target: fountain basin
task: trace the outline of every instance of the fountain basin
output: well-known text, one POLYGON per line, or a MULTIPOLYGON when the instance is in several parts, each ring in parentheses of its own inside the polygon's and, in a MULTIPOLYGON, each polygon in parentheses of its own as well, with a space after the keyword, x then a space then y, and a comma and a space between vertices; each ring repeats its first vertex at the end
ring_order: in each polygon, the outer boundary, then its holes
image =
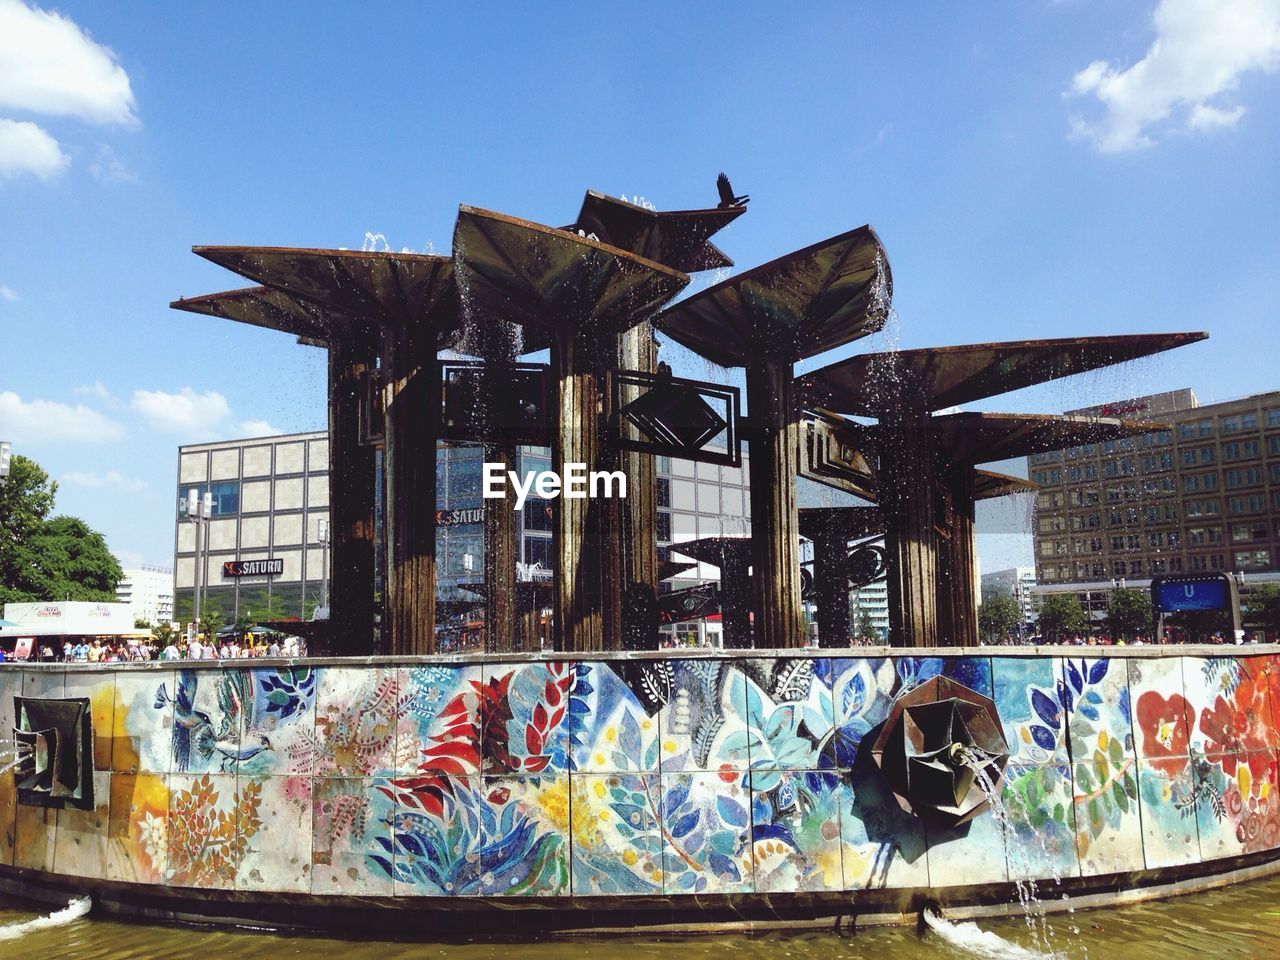
POLYGON ((88 893, 109 912, 149 918, 363 932, 373 921, 397 931, 485 935, 539 930, 727 923, 779 925, 902 920, 934 901, 955 915, 1021 911, 1013 883, 1036 878, 1049 900, 1159 896, 1272 872, 1280 858, 1280 809, 1276 767, 1280 738, 1280 646, 1091 648, 1057 647, 607 653, 130 664, 109 666, 39 665, 0 667, 0 724, 12 728, 14 697, 90 700, 94 810, 52 809, 18 803, 11 772, 0 777, 0 891, 49 900, 88 893), (867 754, 897 697, 941 675, 993 699, 1011 752, 1001 791, 1013 830, 1007 852, 990 814, 950 829, 923 822, 900 808, 867 754))

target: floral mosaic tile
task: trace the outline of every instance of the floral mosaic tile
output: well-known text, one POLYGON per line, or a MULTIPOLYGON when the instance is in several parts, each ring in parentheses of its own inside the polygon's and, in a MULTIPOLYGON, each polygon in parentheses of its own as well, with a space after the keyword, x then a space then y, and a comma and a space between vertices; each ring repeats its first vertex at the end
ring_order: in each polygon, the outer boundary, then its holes
POLYGON ((480 773, 482 765, 482 727, 500 712, 493 698, 483 700, 483 715, 481 693, 484 688, 483 671, 479 665, 466 667, 423 665, 398 670, 398 684, 401 697, 397 711, 397 735, 394 759, 395 773, 400 776, 434 773, 443 776, 463 776, 480 773))
POLYGON ((247 843, 256 833, 256 827, 247 828, 242 822, 241 806, 257 811, 260 804, 260 785, 247 783, 243 796, 237 792, 237 776, 224 774, 206 774, 194 775, 172 774, 169 778, 169 809, 166 834, 167 842, 165 877, 169 885, 198 888, 234 889, 237 874, 244 859, 247 843))
MULTIPOLYGON (((1119 710, 1108 713, 1099 710, 1097 720, 1078 712, 1072 721, 1072 738, 1074 791, 1073 798, 1077 831, 1076 844, 1083 875, 1096 875, 1143 868, 1138 791, 1137 761, 1131 735, 1121 736, 1108 726, 1107 717, 1114 723, 1119 723, 1119 710)), ((1128 730, 1127 712, 1122 730, 1128 730)))
POLYGON ((173 761, 173 702, 176 691, 176 672, 167 670, 129 671, 116 672, 114 717, 109 727, 111 743, 111 765, 114 772, 132 774, 143 773, 164 775, 170 771, 173 761))
POLYGON ((1184 686, 1192 724, 1189 735, 1190 751, 1193 755, 1214 755, 1274 749, 1274 732, 1266 682, 1259 663, 1251 663, 1255 658, 1183 658, 1184 686))
POLYGON ((937 676, 945 676, 987 697, 993 697, 993 679, 990 659, 986 657, 895 657, 894 662, 900 681, 895 696, 937 676))
POLYGON ((1163 660, 1131 660, 1127 662, 1132 726, 1136 754, 1140 759, 1153 761, 1158 769, 1164 760, 1175 761, 1166 768, 1171 771, 1178 766, 1176 759, 1187 756, 1190 744, 1190 735, 1195 716, 1184 695, 1181 658, 1163 660))
POLYGON ((289 892, 311 892, 313 779, 308 776, 277 776, 255 777, 242 775, 237 778, 237 839, 243 846, 244 854, 235 875, 235 889, 289 892))
POLYGON ((569 713, 573 691, 586 674, 585 666, 562 661, 513 664, 485 664, 484 691, 480 702, 482 737, 483 771, 488 774, 516 774, 529 775, 568 772, 569 766, 570 728, 577 719, 569 713))
POLYGON ((833 732, 822 746, 823 765, 845 770, 854 766, 862 739, 875 727, 888 717, 899 681, 899 677, 893 660, 884 658, 833 657, 830 661, 833 710, 833 732))
POLYGON ((314 739, 318 669, 313 667, 283 667, 254 669, 234 672, 244 692, 243 717, 238 748, 232 754, 215 744, 215 752, 222 757, 222 769, 243 774, 311 774, 312 758, 310 746, 314 739))
POLYGON ((1065 694, 1061 672, 1061 661, 1051 658, 1002 657, 992 659, 994 699, 1000 714, 1005 738, 1009 746, 1012 760, 1028 763, 1063 763, 1068 761, 1067 742, 1068 699, 1065 694))
POLYGON ((1194 779, 1197 786, 1195 810, 1201 858, 1207 860, 1241 855, 1271 848, 1264 835, 1269 832, 1273 839, 1279 825, 1272 822, 1276 813, 1269 801, 1276 788, 1276 756, 1273 750, 1236 754, 1220 754, 1196 758, 1193 762, 1194 779))
POLYGON ((319 669, 314 726, 301 727, 295 749, 299 768, 308 769, 317 777, 350 777, 392 775, 395 771, 395 757, 398 717, 411 695, 401 691, 401 671, 396 668, 330 668, 319 669))
POLYGON ((836 795, 840 816, 843 888, 849 890, 928 886, 927 833, 922 822, 902 809, 877 770, 865 760, 861 760, 846 779, 837 784, 836 795))
POLYGON ((1075 810, 1073 801, 1071 767, 1066 763, 1029 764, 1013 763, 1006 768, 1001 785, 1001 799, 1007 819, 1005 842, 1010 880, 1058 880, 1079 875, 1076 840, 1075 810))
POLYGON ((106 876, 109 880, 142 883, 161 883, 167 879, 168 850, 167 827, 169 800, 167 775, 149 774, 130 774, 117 772, 112 774, 110 782, 110 805, 107 832, 106 876))
POLYGON ((620 894, 662 894, 662 840, 660 828, 661 786, 659 775, 616 772, 601 774, 574 774, 571 779, 570 829, 572 889, 574 896, 620 894))
POLYGON ((376 789, 392 792, 391 835, 374 834, 374 842, 382 851, 369 855, 373 876, 385 875, 393 880, 394 896, 475 896, 483 894, 483 852, 486 834, 485 819, 493 817, 481 776, 441 776, 413 789, 388 786, 389 781, 380 781, 376 789))
POLYGON ((839 777, 830 771, 754 770, 750 773, 752 834, 751 855, 756 893, 837 890, 843 887, 841 846, 839 777))
POLYGON ((1196 807, 1201 801, 1204 781, 1200 771, 1193 772, 1191 760, 1187 757, 1175 758, 1166 756, 1151 760, 1138 759, 1138 778, 1145 866, 1149 869, 1193 863, 1199 858, 1199 847, 1196 807))
POLYGON ((569 844, 570 810, 570 779, 567 773, 547 776, 484 777, 485 801, 481 888, 486 895, 507 896, 563 896, 570 892, 569 844))
POLYGON ((754 883, 749 805, 750 794, 739 771, 663 773, 661 777, 662 794, 663 888, 666 895, 702 893, 744 893, 753 891, 754 883))
POLYGON ((313 812, 311 890, 312 894, 335 894, 377 896, 393 895, 392 876, 372 859, 376 856, 386 856, 391 834, 391 801, 367 779, 317 778, 313 783, 313 812))
POLYGON ((745 734, 746 728, 748 678, 729 661, 699 660, 668 661, 671 671, 670 701, 659 714, 659 763, 662 774, 679 772, 745 770, 750 761, 745 734))
POLYGON ((602 663, 575 663, 576 680, 570 697, 569 720, 570 757, 574 771, 654 773, 659 769, 658 706, 650 706, 657 697, 658 682, 644 673, 650 662, 638 661, 641 666, 632 671, 634 687, 623 679, 624 672, 602 663))

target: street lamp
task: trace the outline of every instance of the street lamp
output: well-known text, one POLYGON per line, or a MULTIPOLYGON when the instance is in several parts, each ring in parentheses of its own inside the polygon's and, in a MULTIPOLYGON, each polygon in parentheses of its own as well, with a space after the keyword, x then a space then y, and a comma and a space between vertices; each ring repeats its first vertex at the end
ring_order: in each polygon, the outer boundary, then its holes
POLYGON ((186 519, 195 524, 195 555, 193 628, 189 633, 189 639, 193 639, 199 633, 202 602, 207 583, 208 522, 212 514, 213 503, 211 491, 206 490, 202 498, 198 488, 189 488, 186 502, 186 519))

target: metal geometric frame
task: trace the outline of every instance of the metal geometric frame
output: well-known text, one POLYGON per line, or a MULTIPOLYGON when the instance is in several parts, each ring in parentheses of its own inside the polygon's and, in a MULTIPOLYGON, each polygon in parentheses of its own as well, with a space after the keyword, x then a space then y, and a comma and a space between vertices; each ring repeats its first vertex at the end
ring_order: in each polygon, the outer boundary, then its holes
POLYGON ((607 425, 607 439, 619 449, 734 467, 741 466, 740 407, 740 392, 737 387, 716 385, 701 381, 633 370, 618 370, 609 372, 608 394, 610 401, 610 414, 607 425), (621 425, 628 412, 636 410, 655 387, 668 386, 692 391, 705 401, 720 401, 724 406, 724 413, 715 412, 724 425, 714 433, 704 437, 698 445, 683 445, 674 440, 670 442, 626 438, 622 434, 621 425), (721 434, 725 435, 726 449, 724 453, 707 449, 703 445, 721 434), (639 388, 646 391, 630 402, 623 402, 623 387, 639 388))
POLYGON ((546 446, 551 443, 550 408, 551 402, 549 368, 547 364, 475 360, 451 360, 441 363, 441 417, 440 438, 444 440, 501 443, 513 443, 546 446), (448 416, 449 387, 469 371, 480 371, 483 375, 506 374, 513 380, 526 375, 533 383, 537 392, 536 400, 543 415, 542 423, 528 429, 516 429, 479 436, 450 420, 448 416))
POLYGON ((29 747, 29 754, 13 771, 19 804, 60 809, 70 807, 82 810, 94 810, 92 715, 88 698, 52 699, 19 697, 14 698, 16 725, 13 731, 14 740, 29 747))
POLYGON ((876 482, 871 465, 864 453, 841 437, 841 433, 858 424, 810 413, 803 422, 803 448, 800 452, 798 475, 812 481, 868 499, 875 499, 876 482))

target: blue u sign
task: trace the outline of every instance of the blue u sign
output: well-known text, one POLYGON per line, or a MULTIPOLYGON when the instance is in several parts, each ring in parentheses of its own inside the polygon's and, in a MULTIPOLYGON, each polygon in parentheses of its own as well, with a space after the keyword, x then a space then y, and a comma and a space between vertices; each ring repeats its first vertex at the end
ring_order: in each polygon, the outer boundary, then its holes
POLYGON ((1158 585, 1156 600, 1157 609, 1163 612, 1171 612, 1201 610, 1221 610, 1230 608, 1230 598, 1227 585, 1223 579, 1214 578, 1199 580, 1165 581, 1158 585))

